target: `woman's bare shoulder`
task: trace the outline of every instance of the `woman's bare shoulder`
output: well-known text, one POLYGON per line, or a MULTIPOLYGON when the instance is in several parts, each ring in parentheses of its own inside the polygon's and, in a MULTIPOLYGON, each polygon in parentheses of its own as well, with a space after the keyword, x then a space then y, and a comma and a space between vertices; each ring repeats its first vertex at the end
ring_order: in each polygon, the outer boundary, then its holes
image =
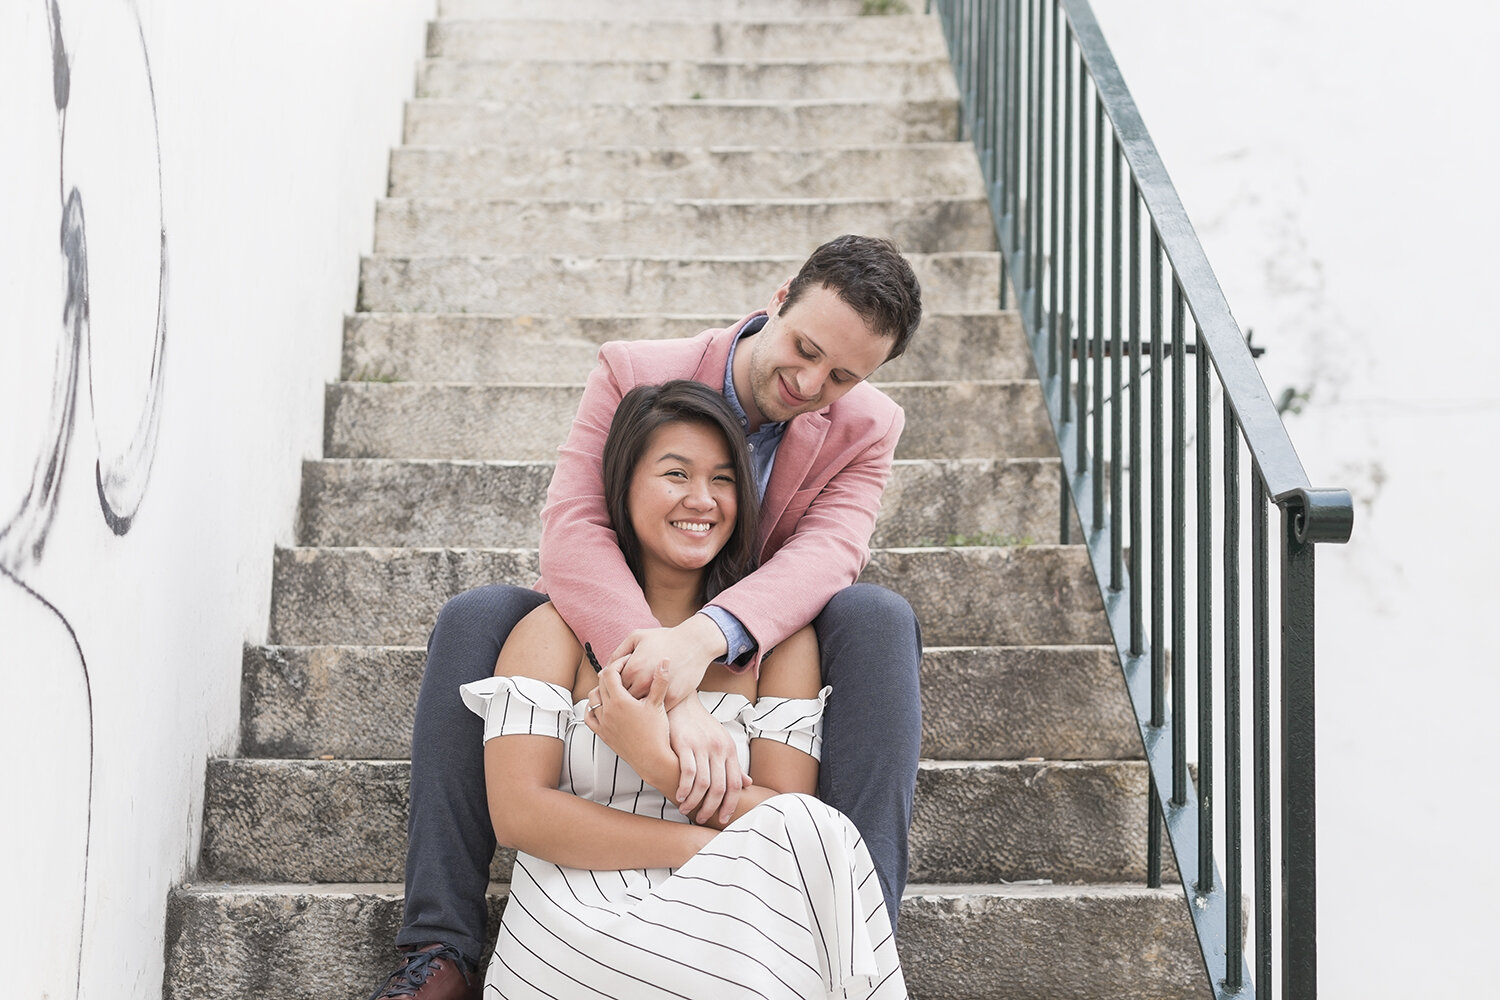
POLYGON ((526 616, 513 628, 499 656, 495 671, 496 675, 531 677, 572 689, 583 652, 582 645, 550 602, 541 605, 526 616))

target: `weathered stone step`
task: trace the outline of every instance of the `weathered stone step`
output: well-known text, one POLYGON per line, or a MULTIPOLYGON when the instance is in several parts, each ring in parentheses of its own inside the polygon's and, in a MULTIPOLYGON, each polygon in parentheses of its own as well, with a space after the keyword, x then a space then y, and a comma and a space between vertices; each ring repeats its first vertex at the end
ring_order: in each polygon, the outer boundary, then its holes
POLYGON ((615 253, 690 255, 722 253, 728 247, 775 247, 816 245, 831 233, 876 232, 890 235, 906 252, 993 251, 996 246, 988 202, 978 195, 970 198, 800 200, 640 200, 614 201, 421 198, 384 200, 377 205, 374 248, 379 254, 507 254, 545 250, 552 253, 590 254, 605 246, 615 253))
POLYGON ((761 19, 718 23, 697 19, 504 20, 482 19, 440 19, 428 25, 427 56, 454 59, 525 59, 539 52, 566 53, 571 60, 632 59, 643 53, 669 53, 680 59, 786 59, 931 58, 946 55, 940 27, 935 17, 912 16, 761 19))
POLYGON ((500 60, 427 59, 418 67, 417 98, 471 101, 535 100, 539 95, 570 103, 592 101, 616 103, 697 100, 825 100, 856 95, 865 100, 957 99, 952 65, 943 57, 915 59, 709 60, 661 59, 658 53, 640 53, 629 59, 587 61, 547 58, 500 60))
MULTIPOLYGON (((331 459, 304 463, 298 544, 314 546, 527 547, 536 546, 540 531, 538 516, 553 469, 552 462, 479 462, 443 460, 331 459)), ((884 495, 872 543, 876 547, 952 544, 958 537, 991 539, 1010 544, 1055 543, 1058 539, 1059 464, 1056 459, 968 460, 903 460, 896 462, 884 495)))
POLYGON ((564 18, 623 20, 634 18, 708 18, 719 20, 754 18, 822 18, 860 15, 864 0, 632 0, 624 4, 619 0, 439 0, 438 15, 444 18, 505 18, 509 19, 564 18))
MULTIPOLYGON (((1060 760, 1137 758, 1142 752, 1112 646, 1021 646, 1017 647, 927 647, 922 663, 923 757, 941 760, 991 760, 1037 758, 1060 760)), ((411 725, 426 652, 422 647, 310 646, 247 646, 244 652, 241 754, 246 757, 308 759, 329 755, 346 760, 400 760, 409 758, 411 725)))
POLYGON ((759 135, 775 136, 776 142, 791 145, 821 145, 951 141, 958 138, 957 104, 955 99, 790 101, 750 102, 691 100, 634 104, 599 103, 570 105, 563 115, 556 104, 535 99, 488 102, 417 100, 407 103, 403 142, 421 145, 604 145, 644 144, 661 146, 749 144, 759 135))
MULTIPOLYGON (((363 383, 331 383, 325 397, 325 454, 337 458, 444 458, 478 460, 547 460, 563 442, 582 395, 582 385, 504 385, 441 383, 363 383)), ((897 447, 896 458, 990 458, 1050 457, 1057 452, 1043 409, 1039 383, 1033 380, 997 382, 883 383, 882 390, 905 409, 906 425, 897 447)))
POLYGON ((498 197, 673 198, 868 197, 983 196, 983 189, 971 144, 955 142, 812 148, 750 146, 740 142, 734 148, 625 146, 609 148, 473 147, 399 147, 391 153, 389 191, 393 197, 498 197))
MULTIPOLYGON (((1139 885, 912 885, 903 901, 898 939, 906 982, 914 1000, 1059 1000, 1198 1000, 1207 996, 1197 947, 1180 887, 1149 889, 1139 885)), ((287 884, 229 885, 202 882, 174 890, 169 900, 166 943, 168 974, 163 1000, 237 1000, 247 994, 325 1000, 362 999, 392 967, 392 943, 401 918, 402 888, 395 884, 287 884)), ((505 885, 493 885, 489 897, 492 932, 504 905, 505 885)))
MULTIPOLYGON (((578 256, 531 254, 491 256, 373 256, 362 259, 359 311, 587 315, 606 313, 651 313, 741 315, 768 302, 775 290, 795 273, 816 243, 776 256, 665 257, 661 256, 578 256)), ((922 288, 924 308, 934 312, 974 312, 994 309, 999 299, 999 253, 962 252, 908 255, 922 288)))
MULTIPOLYGON (((924 761, 919 768, 910 843, 910 878, 915 881, 989 882, 1044 878, 1059 883, 1145 881, 1147 771, 1143 761, 938 762, 924 761)), ((400 879, 405 860, 410 764, 406 761, 219 759, 207 765, 201 868, 204 877, 217 880, 345 882, 390 881, 400 879)), ((514 854, 498 850, 490 877, 507 880, 514 854)))
MULTIPOLYGON (((892 588, 911 601, 929 645, 1031 645, 1100 644, 1110 640, 1097 586, 1083 546, 1016 546, 877 549, 860 579, 892 588)), ((293 645, 422 645, 442 602, 465 589, 495 582, 531 586, 537 579, 536 551, 531 549, 282 548, 276 551, 271 613, 271 643, 293 645)))
MULTIPOLYGON (((596 363, 598 347, 606 341, 689 337, 709 328, 733 325, 742 315, 666 316, 566 316, 544 315, 505 316, 360 313, 345 318, 343 378, 350 381, 399 382, 583 382, 596 363)), ((1032 378, 1034 373, 1018 314, 1012 311, 949 314, 927 311, 907 353, 877 370, 872 381, 939 381, 960 378, 990 381, 1032 378)))

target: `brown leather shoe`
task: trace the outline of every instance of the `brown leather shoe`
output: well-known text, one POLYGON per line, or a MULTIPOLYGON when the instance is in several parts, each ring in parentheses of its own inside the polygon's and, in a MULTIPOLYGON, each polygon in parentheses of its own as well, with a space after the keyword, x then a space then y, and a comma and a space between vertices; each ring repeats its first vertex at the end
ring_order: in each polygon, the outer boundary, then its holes
POLYGON ((396 998, 412 998, 416 1000, 481 1000, 482 986, 458 951, 449 945, 435 943, 414 951, 405 952, 403 965, 390 974, 386 982, 371 995, 370 1000, 392 1000, 396 998))

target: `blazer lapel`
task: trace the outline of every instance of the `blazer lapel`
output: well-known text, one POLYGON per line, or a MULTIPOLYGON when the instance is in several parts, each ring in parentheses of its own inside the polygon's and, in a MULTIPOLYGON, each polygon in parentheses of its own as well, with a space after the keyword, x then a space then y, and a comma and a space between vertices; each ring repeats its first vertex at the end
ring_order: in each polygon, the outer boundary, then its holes
POLYGON ((790 421, 779 444, 762 505, 760 529, 762 548, 796 492, 804 484, 829 431, 830 422, 824 412, 820 411, 797 416, 790 421))

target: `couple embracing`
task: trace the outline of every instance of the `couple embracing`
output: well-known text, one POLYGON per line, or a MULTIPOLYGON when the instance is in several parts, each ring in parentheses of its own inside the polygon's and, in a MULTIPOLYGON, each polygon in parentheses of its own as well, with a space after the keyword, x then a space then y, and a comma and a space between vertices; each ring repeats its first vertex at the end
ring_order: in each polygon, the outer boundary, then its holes
POLYGON ((908 604, 892 591, 854 582, 862 568, 904 415, 866 379, 905 348, 920 319, 920 290, 909 265, 889 241, 846 235, 819 247, 767 305, 732 327, 680 340, 605 344, 559 458, 542 515, 541 580, 536 589, 486 586, 449 600, 432 631, 414 730, 405 913, 396 941, 405 961, 372 996, 444 1000, 481 995, 474 970, 485 951, 487 873, 497 838, 520 852, 484 993, 502 997, 906 997, 893 936, 907 869, 907 837, 920 741, 919 628, 908 604))

